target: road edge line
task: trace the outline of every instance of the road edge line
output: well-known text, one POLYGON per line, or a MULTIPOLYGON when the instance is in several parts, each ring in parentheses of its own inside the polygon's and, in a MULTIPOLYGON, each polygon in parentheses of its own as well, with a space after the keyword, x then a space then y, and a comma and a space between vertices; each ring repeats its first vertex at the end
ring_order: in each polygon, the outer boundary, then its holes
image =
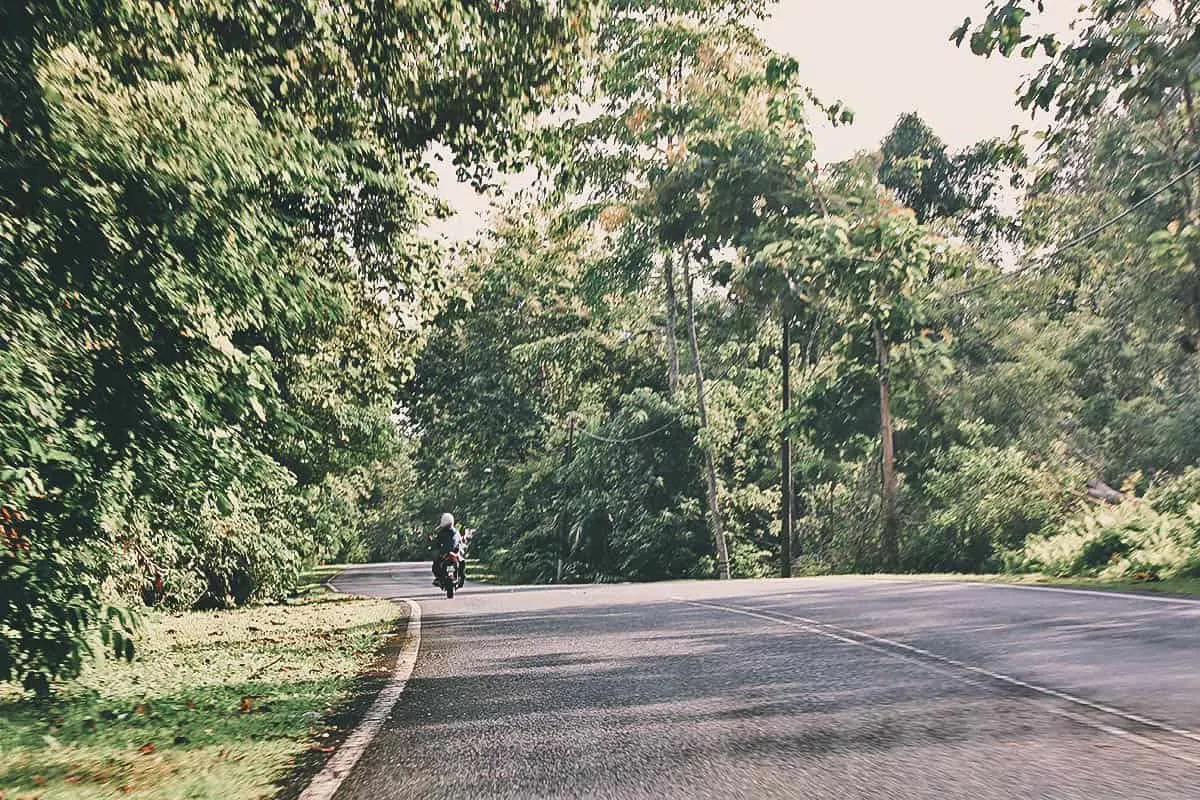
POLYGON ((404 632, 404 640, 390 682, 380 692, 364 717, 299 796, 297 800, 329 800, 337 791, 346 777, 355 766, 394 708, 405 690, 414 668, 420 645, 421 621, 421 607, 414 599, 400 599, 408 606, 409 612, 404 632))
MULTIPOLYGON (((982 676, 992 681, 1018 687, 1045 697, 1050 697, 1069 704, 1105 714, 1195 743, 1200 743, 1200 733, 1186 728, 1180 728, 1158 720, 1027 681, 964 662, 903 642, 810 618, 770 609, 761 611, 700 601, 683 600, 689 605, 740 614, 795 627, 812 633, 877 651, 903 657, 914 663, 939 663, 961 671, 982 676)), ((1200 765, 1200 761, 1176 752, 1168 746, 1153 748, 1195 765, 1200 765)), ((1071 715, 1077 721, 1100 730, 1105 730, 1102 724, 1071 715)), ((1153 741, 1127 732, 1128 737, 1148 742, 1153 741)))
POLYGON ((1100 590, 1081 587, 1040 586, 1015 583, 979 581, 952 581, 953 585, 966 586, 983 586, 994 588, 1012 589, 1082 595, 1086 596, 1136 600, 1166 604, 1200 606, 1200 599, 1147 593, 1124 592, 1117 590, 1100 590))

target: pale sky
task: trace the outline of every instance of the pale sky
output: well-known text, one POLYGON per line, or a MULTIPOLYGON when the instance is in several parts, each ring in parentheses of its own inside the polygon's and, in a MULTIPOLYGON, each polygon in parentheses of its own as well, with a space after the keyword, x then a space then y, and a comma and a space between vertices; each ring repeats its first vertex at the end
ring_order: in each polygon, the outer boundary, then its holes
MULTIPOLYGON (((847 129, 813 124, 819 162, 839 161, 859 150, 875 148, 901 114, 916 110, 951 148, 963 147, 985 138, 1007 135, 1013 124, 1029 125, 1029 115, 1015 106, 1016 90, 1035 65, 1023 59, 983 58, 973 55, 968 47, 956 48, 948 38, 966 17, 983 18, 986 0, 782 0, 761 30, 769 45, 798 59, 801 76, 825 103, 840 99, 855 112, 855 123, 847 129)), ((1047 0, 1045 15, 1038 20, 1038 28, 1064 33, 1082 0, 1047 0)))
MULTIPOLYGON (((838 128, 813 120, 818 162, 840 161, 858 151, 876 147, 902 113, 917 111, 953 150, 986 138, 1007 135, 1014 124, 1031 127, 1029 116, 1014 105, 1020 82, 1036 65, 1022 59, 981 58, 951 44, 948 37, 967 15, 978 21, 984 14, 987 0, 780 0, 761 30, 769 45, 798 59, 801 77, 824 102, 842 101, 856 113, 854 125, 838 128)), ((488 202, 464 186, 456 186, 451 173, 443 172, 442 186, 450 202, 461 213, 433 229, 454 238, 469 237, 486 224, 488 202)), ((1038 27, 1063 33, 1082 0, 1046 0, 1046 13, 1038 19, 1038 27)))

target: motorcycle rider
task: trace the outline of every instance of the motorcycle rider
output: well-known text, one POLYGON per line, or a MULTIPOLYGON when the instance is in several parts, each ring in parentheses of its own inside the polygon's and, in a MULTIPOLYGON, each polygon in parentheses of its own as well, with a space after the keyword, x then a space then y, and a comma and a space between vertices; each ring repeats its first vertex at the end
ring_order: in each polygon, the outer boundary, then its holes
POLYGON ((442 514, 439 527, 435 535, 435 556, 432 567, 434 578, 434 585, 439 587, 444 575, 444 558, 446 554, 452 552, 462 555, 462 538, 455 526, 455 520, 451 513, 447 512, 442 514))

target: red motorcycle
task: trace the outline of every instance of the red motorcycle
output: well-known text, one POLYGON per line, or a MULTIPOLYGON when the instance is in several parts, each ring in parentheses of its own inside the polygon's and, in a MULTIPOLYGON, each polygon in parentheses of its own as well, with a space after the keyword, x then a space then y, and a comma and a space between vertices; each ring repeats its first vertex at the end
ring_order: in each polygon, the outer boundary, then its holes
POLYGON ((447 599, 452 599, 457 588, 461 588, 463 584, 463 571, 462 566, 464 558, 458 553, 452 551, 446 553, 442 558, 441 570, 439 577, 439 585, 446 593, 447 599))

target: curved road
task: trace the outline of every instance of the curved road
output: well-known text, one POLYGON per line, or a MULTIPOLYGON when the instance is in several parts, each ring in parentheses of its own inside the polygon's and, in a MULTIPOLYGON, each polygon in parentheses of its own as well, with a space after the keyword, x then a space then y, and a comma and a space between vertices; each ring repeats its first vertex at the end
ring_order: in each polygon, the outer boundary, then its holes
POLYGON ((435 591, 425 563, 351 568, 335 579, 342 592, 418 600, 424 612, 419 656, 407 690, 381 731, 338 791, 337 798, 980 798, 1200 798, 1200 602, 946 582, 851 578, 563 587, 467 587, 451 602, 435 591))

